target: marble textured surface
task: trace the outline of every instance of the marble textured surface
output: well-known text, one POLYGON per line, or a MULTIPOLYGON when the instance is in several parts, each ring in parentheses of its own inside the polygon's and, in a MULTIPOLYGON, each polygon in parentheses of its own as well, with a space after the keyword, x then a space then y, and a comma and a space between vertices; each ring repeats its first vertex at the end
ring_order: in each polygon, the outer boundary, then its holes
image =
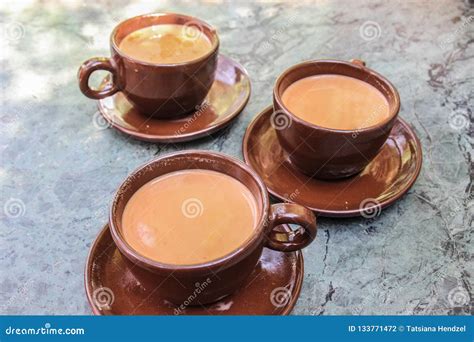
POLYGON ((84 262, 92 241, 107 220, 107 210, 115 190, 128 173, 140 164, 166 152, 194 148, 221 151, 241 158, 241 139, 250 120, 270 103, 273 82, 284 69, 302 60, 322 58, 350 59, 359 58, 391 80, 399 90, 402 101, 401 116, 412 125, 423 145, 424 163, 420 177, 408 194, 374 219, 319 219, 319 232, 315 243, 304 251, 306 264, 303 289, 293 314, 473 314, 473 163, 473 122, 474 11, 465 1, 332 1, 257 3, 230 1, 93 1, 31 2, 2 2, 0 13, 2 34, 0 137, 1 155, 0 314, 89 314, 83 283, 84 262), (221 37, 221 52, 236 59, 248 69, 254 87, 250 101, 236 122, 214 137, 183 144, 156 144, 139 142, 104 126, 96 112, 96 103, 84 97, 77 87, 76 72, 81 62, 92 56, 108 56, 108 36, 115 24, 128 17, 154 11, 170 11, 187 13, 201 18, 216 26, 221 37))

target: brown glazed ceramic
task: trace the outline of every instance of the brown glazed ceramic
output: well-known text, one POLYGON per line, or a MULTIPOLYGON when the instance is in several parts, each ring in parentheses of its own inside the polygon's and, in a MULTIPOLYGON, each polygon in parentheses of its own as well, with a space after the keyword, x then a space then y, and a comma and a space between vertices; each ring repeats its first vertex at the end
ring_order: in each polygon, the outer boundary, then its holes
POLYGON ((272 107, 268 107, 254 119, 247 129, 243 141, 243 153, 245 161, 261 176, 271 194, 283 201, 296 203, 306 206, 322 216, 339 217, 348 217, 355 216, 374 217, 380 213, 381 209, 392 204, 408 191, 418 177, 422 163, 422 151, 420 143, 414 132, 401 118, 397 119, 387 140, 375 158, 359 173, 351 177, 338 180, 323 180, 310 177, 295 169, 288 157, 288 153, 281 147, 277 138, 277 131, 271 124, 272 107))
POLYGON ((111 58, 100 57, 87 60, 79 69, 78 75, 80 90, 88 97, 94 99, 102 99, 121 91, 134 106, 142 113, 157 118, 176 118, 192 111, 203 102, 213 83, 217 63, 219 40, 214 28, 199 19, 184 15, 169 13, 154 13, 135 17, 121 22, 113 31, 110 38, 111 58), (212 44, 212 48, 206 55, 188 62, 171 64, 155 64, 137 60, 130 56, 123 54, 118 47, 127 34, 142 28, 161 24, 174 24, 192 26, 197 28, 208 37, 212 44), (100 90, 94 90, 89 87, 88 83, 90 75, 97 70, 108 70, 112 75, 112 82, 100 90))
POLYGON ((352 62, 333 60, 315 60, 301 63, 286 70, 277 80, 273 91, 274 119, 278 129, 276 133, 282 147, 286 150, 293 165, 308 176, 325 179, 333 179, 351 176, 359 172, 376 156, 388 137, 399 112, 400 102, 398 92, 386 78, 366 67, 363 62, 356 60, 352 62), (335 74, 348 76, 359 79, 370 84, 379 90, 386 98, 389 104, 389 118, 374 126, 353 130, 343 130, 324 128, 305 121, 299 118, 286 109, 281 99, 283 93, 289 85, 302 78, 319 74, 335 74), (282 121, 287 124, 278 126, 282 121))
POLYGON ((301 289, 304 272, 303 256, 300 251, 282 253, 265 248, 257 264, 248 278, 236 292, 214 303, 206 305, 200 305, 195 301, 181 307, 169 302, 162 294, 153 273, 143 274, 139 279, 135 275, 134 267, 120 252, 116 246, 110 234, 109 227, 105 226, 96 239, 90 250, 85 269, 85 285, 87 297, 94 314, 99 315, 286 315, 290 313, 296 303, 301 289))
MULTIPOLYGON (((195 108, 195 111, 186 116, 179 118, 162 120, 144 116, 129 102, 123 93, 119 92, 112 96, 99 100, 99 111, 111 126, 124 133, 138 139, 153 142, 165 142, 163 143, 190 141, 210 134, 227 126, 239 115, 249 99, 251 88, 248 74, 242 66, 228 57, 219 55, 217 68, 214 82, 206 98, 202 104, 195 108)), ((101 87, 106 87, 109 83, 106 77, 101 87)))
POLYGON ((179 305, 188 299, 195 292, 196 284, 211 283, 193 298, 193 303, 200 304, 210 303, 236 292, 254 269, 260 257, 264 246, 279 251, 294 251, 306 247, 316 236, 316 219, 311 211, 300 205, 284 203, 270 205, 267 190, 261 178, 245 163, 220 153, 208 151, 188 150, 165 155, 140 167, 132 173, 118 189, 110 210, 109 223, 112 236, 119 250, 131 263, 137 265, 132 270, 137 278, 141 278, 150 271, 154 273, 154 284, 168 301, 179 305), (122 236, 122 216, 126 203, 135 192, 148 181, 167 173, 185 169, 207 169, 223 173, 235 178, 248 187, 257 202, 258 222, 253 234, 239 248, 220 258, 209 262, 191 265, 176 265, 160 263, 143 256, 129 246, 122 236), (279 230, 278 226, 289 223, 296 224, 302 228, 290 233, 279 230))

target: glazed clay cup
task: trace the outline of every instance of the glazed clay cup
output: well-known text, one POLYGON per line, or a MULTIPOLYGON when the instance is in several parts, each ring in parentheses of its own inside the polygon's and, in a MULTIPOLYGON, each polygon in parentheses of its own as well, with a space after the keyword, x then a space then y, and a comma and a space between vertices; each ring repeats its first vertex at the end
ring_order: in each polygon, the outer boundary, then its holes
POLYGON ((101 99, 110 96, 119 91, 123 92, 129 101, 141 112, 148 116, 159 118, 176 118, 192 111, 203 102, 213 83, 217 63, 219 40, 215 29, 206 23, 196 18, 179 14, 167 13, 159 13, 139 16, 121 22, 113 31, 110 38, 111 58, 100 57, 92 58, 83 63, 78 72, 79 87, 85 96, 94 99, 101 99), (184 63, 166 64, 155 64, 138 60, 121 52, 119 48, 120 42, 130 33, 149 26, 163 24, 174 24, 183 25, 183 30, 189 27, 197 28, 201 34, 205 34, 213 46, 206 55, 184 63), (102 90, 94 90, 89 87, 89 77, 96 70, 108 70, 112 75, 111 83, 102 90))
POLYGON ((334 60, 315 60, 301 63, 288 69, 277 79, 273 93, 273 100, 274 112, 271 119, 276 121, 274 125, 279 142, 288 155, 291 162, 296 169, 311 177, 326 179, 336 179, 350 176, 362 171, 369 162, 376 156, 388 137, 398 115, 400 104, 399 94, 392 84, 384 77, 372 70, 366 67, 364 62, 355 59, 349 62, 334 60), (389 118, 373 126, 352 130, 341 130, 321 127, 300 119, 289 111, 285 106, 282 100, 282 95, 289 85, 300 79, 321 74, 332 74, 348 76, 361 80, 370 84, 380 91, 388 101, 389 111, 389 118))
POLYGON ((111 234, 118 248, 130 263, 136 265, 131 268, 143 287, 156 288, 162 297, 178 305, 196 305, 210 303, 231 294, 241 287, 243 283, 257 265, 264 247, 283 252, 295 251, 305 247, 316 237, 316 218, 310 210, 300 205, 283 203, 270 205, 267 189, 259 176, 249 167, 241 161, 219 153, 204 151, 191 150, 169 154, 154 160, 142 166, 130 174, 118 190, 111 206, 109 221, 111 234), (205 169, 220 172, 235 178, 247 187, 255 197, 257 204, 257 224, 252 235, 237 249, 218 259, 206 263, 187 265, 165 264, 145 257, 131 247, 125 240, 122 233, 122 216, 127 202, 138 189, 152 179, 171 172, 187 169, 205 169), (283 230, 279 225, 288 223, 299 225, 300 229, 290 232, 283 230))

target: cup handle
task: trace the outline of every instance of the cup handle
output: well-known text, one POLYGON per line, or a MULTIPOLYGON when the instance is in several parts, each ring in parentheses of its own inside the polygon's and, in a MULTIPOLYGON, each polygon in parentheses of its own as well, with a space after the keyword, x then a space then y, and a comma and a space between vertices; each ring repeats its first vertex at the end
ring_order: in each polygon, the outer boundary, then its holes
POLYGON ((268 231, 266 235, 266 239, 265 246, 271 249, 278 251, 289 252, 299 250, 307 246, 313 241, 316 236, 317 231, 316 222, 316 218, 312 211, 300 205, 289 203, 279 203, 271 206, 268 224, 268 231), (283 224, 296 224, 300 226, 299 230, 289 232, 277 229, 277 226, 283 224))
POLYGON ((365 61, 358 59, 352 59, 351 58, 350 63, 363 67, 367 66, 366 65, 365 61))
POLYGON ((106 97, 110 96, 119 91, 118 87, 115 83, 117 75, 117 71, 111 59, 103 57, 96 57, 88 60, 84 62, 81 66, 78 71, 78 77, 79 85, 80 89, 84 95, 90 98, 95 99, 102 99, 106 97), (104 89, 100 90, 95 90, 90 88, 88 83, 90 76, 93 72, 99 70, 104 70, 109 71, 112 75, 112 82, 107 85, 104 89))

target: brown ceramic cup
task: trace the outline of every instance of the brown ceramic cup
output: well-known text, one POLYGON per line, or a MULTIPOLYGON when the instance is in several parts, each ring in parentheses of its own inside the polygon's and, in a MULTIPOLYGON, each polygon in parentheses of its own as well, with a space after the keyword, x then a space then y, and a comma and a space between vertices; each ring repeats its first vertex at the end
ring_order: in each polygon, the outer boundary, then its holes
POLYGON ((133 266, 132 268, 135 277, 139 279, 142 286, 157 289, 162 297, 178 305, 196 305, 214 302, 236 291, 255 268, 264 247, 283 252, 295 251, 305 247, 316 237, 316 218, 310 210, 300 205, 285 203, 270 205, 268 192, 262 180, 249 166, 238 160, 222 154, 208 151, 189 150, 165 155, 142 166, 130 174, 118 190, 111 206, 109 221, 111 234, 119 250, 133 266), (127 202, 136 191, 146 183, 159 176, 172 172, 187 169, 205 169, 220 172, 235 178, 247 187, 256 198, 258 221, 253 233, 239 248, 220 258, 209 262, 189 265, 181 265, 165 264, 145 257, 131 247, 122 235, 122 216, 127 202), (293 231, 282 229, 282 224, 295 224, 301 227, 293 231))
POLYGON ((192 111, 203 102, 213 83, 218 57, 219 40, 215 29, 208 24, 196 18, 180 14, 166 13, 158 13, 138 16, 124 21, 117 25, 111 35, 110 40, 111 58, 101 57, 91 58, 83 63, 78 72, 79 87, 85 96, 94 99, 100 99, 110 96, 119 91, 123 92, 129 101, 142 113, 157 118, 173 118, 181 116, 192 111), (170 64, 156 64, 138 60, 121 52, 119 48, 120 43, 129 33, 149 26, 162 24, 174 24, 183 25, 183 30, 189 27, 195 27, 211 41, 212 47, 206 55, 187 62, 170 64), (97 70, 106 70, 112 74, 111 82, 103 90, 95 90, 89 87, 89 79, 92 73, 97 70))
POLYGON ((376 156, 388 137, 397 117, 400 106, 400 99, 397 90, 385 77, 366 67, 364 62, 355 59, 350 62, 334 60, 315 60, 301 63, 289 68, 277 79, 273 93, 273 100, 274 112, 271 119, 276 121, 274 125, 279 142, 288 155, 291 163, 298 170, 311 177, 326 179, 336 179, 350 176, 362 171, 369 162, 376 156), (380 91, 387 99, 389 107, 389 118, 373 126, 352 130, 341 130, 321 127, 300 119, 289 111, 285 106, 282 100, 282 95, 289 85, 302 78, 322 74, 332 74, 348 76, 361 80, 370 84, 380 91))

